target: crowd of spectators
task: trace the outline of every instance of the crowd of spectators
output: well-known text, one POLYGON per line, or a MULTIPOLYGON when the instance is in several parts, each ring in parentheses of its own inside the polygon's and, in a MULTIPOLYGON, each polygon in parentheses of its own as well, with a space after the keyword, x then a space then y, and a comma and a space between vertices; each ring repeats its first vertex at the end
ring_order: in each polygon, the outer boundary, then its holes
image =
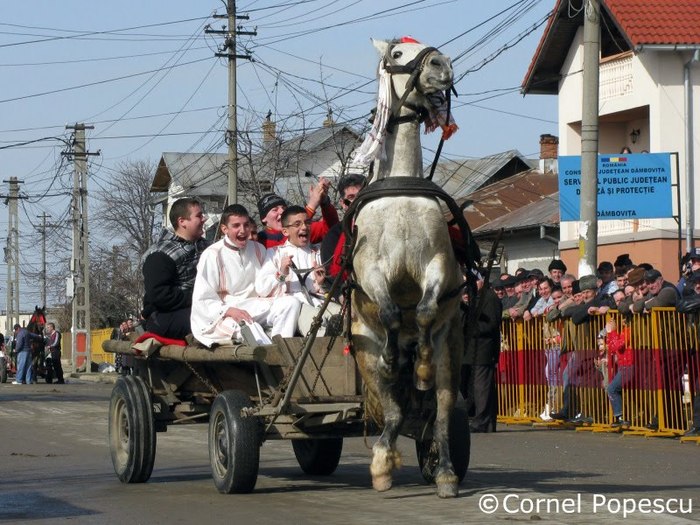
MULTIPOLYGON (((577 354, 577 348, 564 348, 559 319, 570 319, 574 327, 589 328, 591 317, 613 311, 619 312, 619 316, 611 317, 603 329, 594 336, 597 342, 595 366, 600 374, 600 384, 605 390, 610 401, 614 417, 613 425, 624 428, 630 424, 622 415, 622 390, 632 380, 635 364, 635 356, 630 344, 630 331, 627 325, 632 316, 648 314, 653 307, 675 307, 686 313, 700 312, 700 248, 695 248, 685 255, 683 276, 675 285, 664 278, 661 272, 648 263, 634 264, 627 253, 619 256, 614 262, 602 261, 594 275, 584 275, 578 278, 568 273, 563 261, 554 258, 549 265, 547 274, 537 269, 518 268, 513 275, 502 273, 490 284, 501 302, 503 319, 522 319, 526 321, 541 317, 546 357, 545 376, 548 389, 546 405, 540 416, 545 422, 552 419, 580 423, 592 421, 579 408, 575 385, 583 361, 577 354), (559 386, 564 386, 561 406, 556 406, 557 398, 556 393, 559 386)), ((693 425, 686 434, 700 436, 700 396, 695 395, 693 425)), ((673 377, 682 375, 682 371, 675 365, 673 377)), ((654 417, 647 426, 653 429, 657 424, 654 417)), ((700 385, 694 384, 694 391, 700 390, 700 385)))

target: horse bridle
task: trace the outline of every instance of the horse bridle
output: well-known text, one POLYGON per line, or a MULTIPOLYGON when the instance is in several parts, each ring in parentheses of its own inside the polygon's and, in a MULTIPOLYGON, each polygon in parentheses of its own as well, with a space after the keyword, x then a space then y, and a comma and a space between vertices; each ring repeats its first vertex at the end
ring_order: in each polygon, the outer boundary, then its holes
MULTIPOLYGON (((424 94, 420 89, 416 82, 418 77, 423 70, 426 62, 432 53, 442 54, 436 47, 426 47, 419 52, 413 59, 406 64, 402 65, 392 65, 387 63, 387 58, 383 58, 383 64, 385 71, 389 74, 408 74, 409 78, 406 83, 404 91, 399 100, 399 103, 388 120, 386 129, 388 133, 392 133, 393 127, 398 124, 415 121, 419 123, 423 122, 428 114, 426 108, 419 108, 406 104, 407 97, 415 89, 424 94), (413 115, 400 116, 400 109, 405 106, 415 112, 413 115)), ((444 139, 441 139, 437 148, 435 157, 431 165, 430 173, 425 179, 432 180, 444 143, 444 139)), ((451 93, 458 95, 453 85, 451 88, 446 90, 444 94, 447 105, 447 122, 450 118, 451 108, 451 93)), ((390 56, 393 46, 387 51, 387 56, 390 56)))
MULTIPOLYGON (((402 95, 396 108, 395 112, 391 117, 387 125, 387 129, 390 133, 393 125, 414 120, 423 121, 426 114, 426 110, 422 108, 418 108, 406 105, 406 100, 410 93, 415 89, 421 92, 416 82, 418 77, 423 70, 426 62, 430 54, 435 53, 441 54, 436 47, 426 47, 419 52, 413 59, 406 64, 402 65, 392 65, 387 63, 388 58, 384 58, 384 68, 387 73, 391 75, 396 74, 408 74, 409 76, 402 95), (415 111, 415 115, 410 115, 406 117, 401 117, 398 113, 404 105, 415 111)), ((391 55, 391 48, 387 54, 391 55)))

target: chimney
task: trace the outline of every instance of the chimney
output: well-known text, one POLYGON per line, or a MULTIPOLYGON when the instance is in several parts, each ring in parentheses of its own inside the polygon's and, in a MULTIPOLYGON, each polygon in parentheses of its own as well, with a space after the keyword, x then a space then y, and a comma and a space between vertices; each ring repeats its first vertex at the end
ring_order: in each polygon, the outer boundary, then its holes
POLYGON ((550 134, 540 135, 540 154, 539 169, 544 173, 551 171, 558 172, 558 145, 559 141, 557 137, 550 134))
POLYGON ((267 115, 265 120, 262 125, 263 139, 263 143, 266 144, 274 143, 276 139, 276 123, 271 120, 271 111, 269 111, 267 115))

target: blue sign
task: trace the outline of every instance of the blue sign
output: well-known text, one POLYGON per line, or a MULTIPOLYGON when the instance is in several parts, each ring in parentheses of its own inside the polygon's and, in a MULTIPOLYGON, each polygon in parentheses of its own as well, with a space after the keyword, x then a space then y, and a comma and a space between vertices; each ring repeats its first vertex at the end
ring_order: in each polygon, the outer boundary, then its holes
MULTIPOLYGON (((669 153, 640 154, 598 155, 598 177, 597 181, 598 195, 597 216, 598 220, 665 218, 673 217, 672 200, 672 180, 669 153)), ((579 221, 580 217, 581 156, 562 156, 558 158, 559 178, 560 221, 579 221)))

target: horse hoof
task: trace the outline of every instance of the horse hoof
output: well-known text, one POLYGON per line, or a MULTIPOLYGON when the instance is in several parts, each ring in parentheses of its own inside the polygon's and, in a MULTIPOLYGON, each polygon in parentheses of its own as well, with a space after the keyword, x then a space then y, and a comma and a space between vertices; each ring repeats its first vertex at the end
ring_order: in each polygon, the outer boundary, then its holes
POLYGON ((443 474, 436 477, 437 495, 441 498, 453 498, 458 496, 458 486, 459 480, 457 476, 453 474, 443 474))
POLYGON ((380 475, 372 478, 373 487, 376 491, 380 492, 389 491, 392 487, 392 477, 389 475, 380 475))
POLYGON ((456 483, 454 484, 437 484, 437 494, 439 498, 456 498, 458 495, 458 488, 456 483))

